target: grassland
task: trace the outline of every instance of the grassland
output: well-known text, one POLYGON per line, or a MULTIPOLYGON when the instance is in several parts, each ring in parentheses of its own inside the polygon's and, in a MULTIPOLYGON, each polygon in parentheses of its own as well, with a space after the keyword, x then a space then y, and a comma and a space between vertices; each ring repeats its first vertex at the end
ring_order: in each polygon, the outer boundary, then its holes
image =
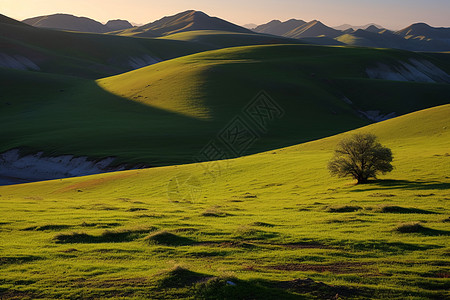
POLYGON ((161 61, 196 53, 217 49, 235 46, 260 45, 278 43, 288 43, 299 44, 300 41, 280 37, 276 37, 254 34, 250 34, 215 31, 197 31, 169 36, 161 39, 155 38, 143 38, 101 34, 73 32, 37 28, 15 21, 0 14, 0 39, 1 53, 10 55, 14 57, 19 55, 27 58, 39 66, 41 72, 54 73, 96 79, 129 71, 136 68, 129 64, 132 59, 144 59, 150 57, 157 61, 161 61))
POLYGON ((211 47, 220 48, 225 48, 241 46, 272 44, 301 44, 301 41, 294 39, 270 35, 258 34, 229 32, 225 31, 211 30, 197 30, 195 31, 190 31, 177 33, 158 38, 164 40, 173 40, 196 43, 211 47))
POLYGON ((351 180, 330 178, 325 167, 335 145, 347 133, 291 147, 226 161, 138 170, 13 186, 0 187, 0 295, 4 298, 101 298, 113 297, 134 298, 187 298, 330 299, 339 294, 340 298, 444 299, 449 297, 449 239, 450 137, 449 126, 450 104, 417 112, 362 128, 356 131, 372 132, 379 136, 381 142, 393 150, 395 171, 366 185, 355 185, 351 180))
POLYGON ((393 50, 296 45, 259 46, 237 47, 205 52, 173 59, 127 73, 94 81, 73 77, 30 72, 3 70, 0 75, 4 86, 0 100, 1 137, 0 152, 17 147, 27 152, 43 151, 50 155, 67 154, 88 156, 92 158, 117 157, 117 162, 138 163, 155 166, 190 163, 200 150, 224 128, 261 90, 265 90, 285 111, 284 117, 273 120, 267 130, 244 154, 249 154, 294 145, 354 129, 371 123, 357 111, 377 110, 384 114, 394 112, 399 115, 434 106, 448 103, 449 85, 435 83, 396 82, 367 79, 365 69, 378 63, 393 64, 412 58, 429 60, 447 71, 447 57, 393 50), (352 103, 345 102, 346 96, 352 103))
POLYGON ((99 34, 80 33, 37 28, 20 23, 16 23, 3 16, 0 20, 0 37, 1 53, 15 56, 20 55, 29 59, 39 66, 42 72, 69 75, 95 79, 128 71, 133 69, 129 64, 130 59, 150 56, 161 60, 165 60, 213 49, 200 44, 182 41, 136 38, 99 34))

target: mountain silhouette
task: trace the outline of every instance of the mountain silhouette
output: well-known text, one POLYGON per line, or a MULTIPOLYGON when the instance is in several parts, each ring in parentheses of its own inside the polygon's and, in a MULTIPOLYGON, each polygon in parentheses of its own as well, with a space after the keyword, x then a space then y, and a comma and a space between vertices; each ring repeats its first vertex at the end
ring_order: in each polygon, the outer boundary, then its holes
POLYGON ((121 30, 133 27, 128 21, 122 20, 111 20, 105 25, 95 20, 89 18, 83 17, 79 17, 68 14, 63 14, 59 13, 61 14, 56 14, 44 16, 40 16, 23 20, 23 23, 36 27, 63 30, 84 32, 99 33, 104 33, 119 30, 121 30))
POLYGON ((394 33, 405 38, 416 38, 420 37, 426 39, 450 39, 450 28, 438 28, 432 27, 425 23, 416 23, 394 33))
POLYGON ((28 25, 14 19, 8 17, 4 15, 0 14, 0 24, 16 25, 21 26, 28 26, 28 25))
POLYGON ((342 34, 342 32, 334 29, 325 25, 321 22, 317 20, 312 21, 307 23, 292 30, 283 36, 294 38, 298 38, 317 37, 323 36, 327 37, 334 38, 342 34))
POLYGON ((168 16, 156 21, 139 27, 128 29, 122 32, 124 34, 145 37, 159 37, 181 32, 200 30, 213 30, 243 33, 252 33, 252 31, 219 18, 211 17, 201 11, 189 10, 172 16, 168 16))
POLYGON ((278 20, 274 20, 268 23, 259 26, 254 29, 255 32, 282 36, 286 37, 299 39, 302 38, 308 38, 323 37, 334 38, 342 34, 342 32, 329 27, 325 25, 319 21, 315 20, 308 23, 302 20, 291 19, 285 22, 282 22, 278 20))
POLYGON ((292 19, 285 22, 282 22, 278 20, 274 20, 266 24, 261 25, 256 27, 254 30, 255 32, 276 35, 284 36, 287 33, 305 24, 306 24, 306 22, 302 20, 301 20, 292 19))
POLYGON ((105 25, 109 30, 110 31, 124 30, 125 29, 131 28, 134 26, 129 22, 130 21, 117 19, 118 20, 109 20, 105 25))

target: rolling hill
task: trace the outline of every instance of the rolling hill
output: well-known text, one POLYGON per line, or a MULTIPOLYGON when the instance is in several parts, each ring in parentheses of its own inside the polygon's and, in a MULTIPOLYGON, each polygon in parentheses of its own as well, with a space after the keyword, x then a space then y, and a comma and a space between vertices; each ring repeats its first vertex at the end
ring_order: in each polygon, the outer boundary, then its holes
POLYGON ((104 25, 101 23, 92 19, 84 17, 79 17, 68 14, 54 14, 52 15, 40 16, 26 19, 22 21, 22 22, 35 27, 53 29, 74 31, 96 33, 103 33, 131 28, 133 27, 128 21, 122 20, 110 20, 104 25))
POLYGON ((221 168, 213 176, 206 172, 208 164, 196 164, 137 170, 6 187, 0 187, 0 209, 4 213, 0 227, 2 267, 0 273, 3 297, 68 298, 81 294, 87 298, 108 297, 168 299, 173 298, 188 298, 195 294, 197 298, 233 298, 245 296, 269 299, 327 299, 337 296, 349 299, 423 298, 445 299, 448 295, 448 268, 446 260, 449 244, 448 208, 444 204, 450 186, 448 156, 450 145, 449 117, 450 106, 446 105, 417 112, 359 129, 355 132, 373 132, 394 152, 394 172, 366 185, 354 185, 350 180, 330 178, 325 166, 336 144, 351 132, 304 144, 232 160, 217 162, 221 168))
POLYGON ((98 78, 120 73, 177 57, 209 50, 238 46, 283 43, 302 43, 302 41, 253 33, 244 33, 200 30, 196 31, 182 32, 176 35, 167 35, 163 39, 128 37, 113 35, 58 31, 33 27, 4 16, 0 16, 0 67, 27 70, 39 71, 91 78, 98 78))
POLYGON ((259 152, 308 141, 353 129, 380 120, 449 102, 450 86, 441 72, 448 72, 448 55, 438 57, 393 50, 368 49, 298 45, 272 45, 239 47, 210 51, 174 59, 126 73, 94 81, 64 76, 22 71, 1 71, 1 79, 5 84, 0 103, 1 135, 4 139, 0 145, 0 153, 12 149, 23 149, 24 154, 42 151, 48 156, 68 154, 96 159, 116 157, 115 163, 140 164, 155 166, 189 163, 196 160, 204 147, 227 129, 231 122, 246 112, 245 108, 260 91, 265 90, 285 113, 273 118, 266 128, 251 127, 249 133, 253 132, 245 148, 228 150, 226 157, 232 157, 259 152), (406 67, 415 69, 421 77, 412 77, 403 71, 406 67), (432 63, 434 75, 425 76, 432 63), (423 70, 426 61, 429 67, 423 70))
POLYGON ((147 37, 158 37, 186 31, 209 30, 224 31, 240 33, 253 33, 249 29, 236 25, 216 17, 211 17, 200 11, 190 10, 171 16, 165 17, 161 19, 145 25, 121 31, 118 34, 130 36, 147 37))
MULTIPOLYGON (((450 52, 414 52, 383 48, 437 49, 446 45, 445 32, 417 24, 396 33, 373 26, 340 32, 317 21, 274 21, 259 27, 260 34, 197 11, 188 11, 135 28, 120 19, 108 22, 108 34, 64 31, 37 27, 50 24, 48 18, 35 19, 37 28, 0 14, 0 299, 438 299, 449 299, 450 208, 446 205, 450 197, 450 52), (356 133, 374 133, 382 144, 392 149, 394 170, 362 185, 351 179, 331 177, 326 167, 339 141, 356 133)), ((74 19, 78 30, 97 30, 94 20, 74 19)))
POLYGON ((31 70, 92 78, 99 78, 124 72, 152 64, 156 62, 212 49, 192 42, 135 38, 110 35, 68 32, 38 28, 13 20, 3 15, 0 19, 0 67, 31 70))
POLYGON ((282 44, 310 44, 302 40, 288 38, 277 36, 254 33, 239 33, 222 31, 206 30, 199 30, 197 31, 189 31, 177 33, 158 38, 157 39, 183 41, 190 42, 203 45, 213 49, 219 49, 240 46, 259 45, 282 44))

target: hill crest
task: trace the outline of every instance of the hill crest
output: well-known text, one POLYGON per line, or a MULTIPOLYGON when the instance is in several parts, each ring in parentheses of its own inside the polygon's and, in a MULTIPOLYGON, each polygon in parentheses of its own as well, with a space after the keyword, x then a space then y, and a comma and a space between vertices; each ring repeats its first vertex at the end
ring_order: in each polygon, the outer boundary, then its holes
POLYGON ((145 37, 160 37, 181 32, 201 30, 215 30, 242 33, 252 33, 252 31, 243 27, 237 25, 216 17, 212 17, 203 12, 194 10, 189 10, 171 16, 167 16, 155 21, 142 26, 122 31, 120 34, 125 35, 129 35, 145 37))
POLYGON ((84 17, 80 17, 69 14, 61 13, 55 14, 35 17, 26 19, 21 22, 35 27, 62 30, 77 31, 81 32, 98 33, 104 33, 119 30, 121 30, 133 27, 128 21, 124 20, 112 20, 108 21, 105 25, 97 21, 90 18, 84 17))

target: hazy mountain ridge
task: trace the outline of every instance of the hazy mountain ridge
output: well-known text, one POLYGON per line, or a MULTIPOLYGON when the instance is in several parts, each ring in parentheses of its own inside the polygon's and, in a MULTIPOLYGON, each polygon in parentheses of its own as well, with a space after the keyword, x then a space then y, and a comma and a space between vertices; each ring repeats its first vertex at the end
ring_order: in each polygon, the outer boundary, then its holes
POLYGON ((202 12, 193 10, 189 10, 172 16, 167 16, 155 21, 142 26, 123 30, 117 34, 128 35, 143 37, 159 37, 187 31, 206 30, 216 30, 240 33, 254 33, 250 30, 216 17, 212 17, 202 12))
POLYGON ((349 29, 355 30, 359 29, 363 29, 365 30, 368 28, 373 26, 379 28, 379 29, 383 29, 383 26, 380 25, 375 23, 369 23, 369 24, 358 26, 353 25, 349 24, 344 24, 337 26, 333 27, 334 29, 342 31, 345 31, 349 29))
POLYGON ((337 30, 331 28, 325 25, 321 22, 317 20, 312 21, 307 23, 294 29, 284 35, 293 38, 298 38, 319 37, 323 36, 326 37, 335 38, 341 34, 341 32, 337 30))
POLYGON ((336 45, 333 39, 340 43, 355 46, 393 48, 415 51, 446 51, 450 50, 450 28, 436 28, 424 23, 415 23, 401 30, 396 31, 392 31, 385 29, 381 26, 373 23, 362 26, 354 26, 347 24, 332 28, 317 20, 306 23, 293 24, 292 20, 284 22, 278 20, 274 20, 254 28, 254 32, 270 34, 299 39, 308 39, 308 41, 314 43, 314 39, 318 39, 318 42, 323 45, 336 45))
POLYGON ((261 25, 254 28, 254 31, 259 33, 263 33, 277 35, 281 35, 283 36, 287 33, 302 25, 306 24, 306 22, 302 20, 301 20, 292 19, 285 22, 282 22, 278 20, 274 20, 266 24, 261 25))
POLYGON ((95 33, 104 33, 119 30, 121 30, 133 27, 128 21, 124 20, 112 20, 108 21, 105 25, 95 20, 85 17, 79 17, 68 14, 52 14, 54 15, 40 16, 26 19, 21 22, 35 27, 44 28, 75 31, 95 33))
POLYGON ((325 45, 345 45, 369 47, 395 48, 413 51, 450 51, 450 28, 436 28, 424 23, 416 23, 397 31, 391 31, 379 25, 372 23, 361 26, 353 26, 349 24, 345 24, 332 28, 317 20, 306 22, 302 20, 293 19, 283 22, 279 20, 274 20, 262 25, 249 24, 243 27, 237 25, 216 17, 212 17, 200 11, 190 10, 170 16, 167 16, 153 22, 140 26, 133 27, 127 20, 110 20, 104 25, 92 19, 64 14, 57 14, 26 19, 24 23, 37 27, 76 31, 103 33, 111 32, 118 35, 145 37, 161 37, 177 33, 190 31, 207 30, 225 31, 237 33, 256 33, 273 35, 297 39, 310 43, 325 45), (251 30, 244 27, 256 27, 251 30))

